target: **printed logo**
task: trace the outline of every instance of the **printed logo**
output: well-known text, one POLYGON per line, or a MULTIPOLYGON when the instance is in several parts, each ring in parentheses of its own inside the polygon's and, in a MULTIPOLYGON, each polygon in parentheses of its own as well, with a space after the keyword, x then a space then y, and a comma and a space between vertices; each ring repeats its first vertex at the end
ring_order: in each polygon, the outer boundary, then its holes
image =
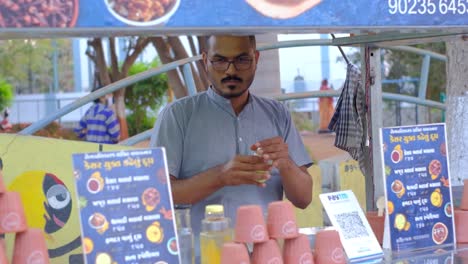
POLYGON ((307 252, 303 254, 302 254, 299 260, 299 264, 311 264, 315 263, 313 261, 312 254, 308 252, 307 252))
POLYGON ((251 238, 255 241, 257 241, 264 240, 266 235, 265 232, 264 226, 260 225, 257 225, 253 227, 251 231, 251 238))
POLYGON ((27 259, 27 264, 46 264, 46 260, 44 254, 40 251, 35 251, 31 253, 31 254, 27 259))
POLYGON ((2 223, 2 228, 6 231, 13 231, 19 227, 21 222, 20 220, 20 216, 16 213, 12 212, 10 212, 3 218, 2 223))
POLYGON ((348 199, 348 195, 345 193, 339 193, 337 194, 332 194, 327 196, 328 200, 331 201, 335 201, 348 199))
POLYGON ((335 248, 332 252, 332 261, 335 263, 342 263, 344 260, 344 253, 342 248, 335 248))
POLYGON ((282 228, 282 232, 284 235, 288 235, 295 234, 297 230, 296 229, 296 225, 293 221, 289 221, 285 223, 282 228))
POLYGON ((281 259, 277 257, 275 257, 267 261, 267 264, 281 264, 283 263, 281 259))

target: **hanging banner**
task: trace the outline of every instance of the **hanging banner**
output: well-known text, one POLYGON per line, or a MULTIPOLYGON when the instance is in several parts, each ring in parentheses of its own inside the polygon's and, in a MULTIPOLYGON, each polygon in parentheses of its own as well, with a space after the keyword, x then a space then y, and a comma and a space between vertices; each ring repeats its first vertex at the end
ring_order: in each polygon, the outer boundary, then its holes
POLYGON ((338 28, 401 27, 437 27, 442 28, 468 25, 468 0, 390 0, 382 1, 366 0, 358 1, 344 0, 340 1, 318 0, 227 0, 220 1, 194 0, 50 0, 29 1, 2 0, 0 4, 0 33, 2 29, 47 28, 78 28, 82 29, 136 27, 165 28, 169 30, 187 29, 238 28, 300 28, 338 28))
POLYGON ((385 190, 387 201, 387 210, 389 217, 389 224, 391 247, 392 251, 411 251, 429 248, 451 245, 455 243, 452 195, 450 185, 449 165, 447 154, 445 124, 431 124, 425 125, 383 128, 381 133, 383 145, 382 154, 384 169, 385 190))

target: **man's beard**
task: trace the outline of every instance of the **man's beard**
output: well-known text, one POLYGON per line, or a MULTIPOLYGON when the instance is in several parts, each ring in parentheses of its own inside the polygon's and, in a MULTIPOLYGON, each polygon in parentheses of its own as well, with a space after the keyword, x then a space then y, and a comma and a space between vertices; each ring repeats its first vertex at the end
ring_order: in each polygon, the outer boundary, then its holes
MULTIPOLYGON (((222 96, 227 99, 230 99, 239 97, 245 93, 248 89, 249 88, 245 88, 244 90, 238 92, 232 93, 225 93, 222 91, 220 91, 221 95, 222 96)), ((233 86, 228 86, 228 87, 231 91, 236 89, 238 87, 237 86, 233 86)))
MULTIPOLYGON (((223 91, 219 91, 221 95, 222 96, 227 99, 230 99, 239 97, 248 90, 248 87, 243 90, 238 92, 232 93, 224 93, 223 91)), ((239 82, 240 83, 244 82, 243 81, 242 79, 236 76, 230 76, 221 80, 221 84, 222 83, 234 80, 239 82)), ((236 85, 228 85, 227 88, 232 91, 234 91, 234 90, 239 87, 236 85)))

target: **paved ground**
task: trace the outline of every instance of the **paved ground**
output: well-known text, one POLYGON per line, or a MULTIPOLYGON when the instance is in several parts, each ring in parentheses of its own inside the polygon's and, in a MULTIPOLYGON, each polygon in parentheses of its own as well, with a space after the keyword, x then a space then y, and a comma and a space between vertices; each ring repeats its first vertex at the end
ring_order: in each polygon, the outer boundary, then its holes
POLYGON ((333 134, 320 134, 309 132, 302 132, 301 134, 305 145, 310 153, 313 160, 317 161, 329 158, 335 156, 344 155, 346 152, 335 147, 334 145, 335 135, 333 134))

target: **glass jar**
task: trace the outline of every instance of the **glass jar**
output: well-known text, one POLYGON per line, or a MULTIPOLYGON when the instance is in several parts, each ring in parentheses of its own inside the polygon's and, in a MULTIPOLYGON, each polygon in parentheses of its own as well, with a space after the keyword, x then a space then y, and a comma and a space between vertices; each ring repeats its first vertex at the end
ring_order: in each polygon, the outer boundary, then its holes
POLYGON ((233 234, 232 230, 230 226, 230 218, 224 216, 224 209, 223 205, 214 204, 216 205, 207 205, 205 209, 205 217, 202 221, 202 229, 200 235, 200 242, 201 264, 209 264, 220 263, 221 255, 221 251, 224 243, 232 241, 233 234))
POLYGON ((179 252, 181 264, 195 264, 194 243, 194 235, 191 226, 190 210, 191 206, 189 205, 175 205, 175 216, 177 231, 179 246, 179 252))

